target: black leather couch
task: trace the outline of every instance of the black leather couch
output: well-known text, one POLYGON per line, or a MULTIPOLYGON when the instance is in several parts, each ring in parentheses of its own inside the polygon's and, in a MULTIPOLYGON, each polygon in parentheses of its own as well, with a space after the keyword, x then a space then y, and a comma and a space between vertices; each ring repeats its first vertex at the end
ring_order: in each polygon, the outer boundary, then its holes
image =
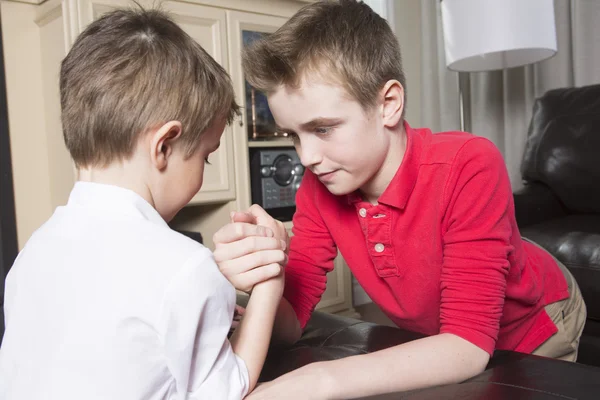
MULTIPOLYGON (((530 400, 583 399, 600 399, 600 368, 508 351, 497 351, 483 373, 462 383, 421 390, 368 397, 373 400, 407 399, 412 400, 441 400, 446 399, 485 400, 526 399, 530 400)), ((420 335, 393 327, 378 325, 349 318, 315 312, 309 322, 301 339, 292 347, 271 347, 269 354, 260 378, 261 382, 269 381, 297 368, 313 362, 330 360, 372 352, 420 338, 420 335)))
POLYGON ((578 362, 600 366, 600 84, 586 87, 560 89, 549 91, 536 101, 530 126, 521 171, 526 187, 514 194, 517 222, 522 235, 540 244, 568 267, 578 282, 587 306, 588 318, 580 346, 578 362))

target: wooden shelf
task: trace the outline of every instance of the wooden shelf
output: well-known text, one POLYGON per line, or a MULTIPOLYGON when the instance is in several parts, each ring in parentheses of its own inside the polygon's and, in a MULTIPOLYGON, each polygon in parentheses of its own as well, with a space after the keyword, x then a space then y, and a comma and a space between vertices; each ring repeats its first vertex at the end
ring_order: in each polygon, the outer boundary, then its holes
POLYGON ((262 141, 249 141, 248 143, 248 147, 252 148, 259 147, 287 147, 294 146, 293 141, 290 139, 272 139, 274 140, 262 141))

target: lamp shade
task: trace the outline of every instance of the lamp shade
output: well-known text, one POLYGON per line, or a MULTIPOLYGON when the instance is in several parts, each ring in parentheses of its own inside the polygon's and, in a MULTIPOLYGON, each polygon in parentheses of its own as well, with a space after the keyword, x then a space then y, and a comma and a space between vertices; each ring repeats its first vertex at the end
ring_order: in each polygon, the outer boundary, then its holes
POLYGON ((553 0, 442 0, 441 7, 445 46, 446 64, 449 69, 464 72, 487 71, 516 67, 538 62, 555 55, 557 47, 553 0))

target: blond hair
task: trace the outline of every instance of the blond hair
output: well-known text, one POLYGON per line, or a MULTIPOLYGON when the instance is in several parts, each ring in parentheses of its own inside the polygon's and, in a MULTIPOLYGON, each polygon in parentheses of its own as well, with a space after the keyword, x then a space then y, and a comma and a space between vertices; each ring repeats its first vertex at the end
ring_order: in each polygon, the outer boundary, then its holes
POLYGON ((140 135, 171 120, 182 122, 182 133, 179 142, 188 158, 197 149, 201 136, 217 119, 224 118, 230 123, 238 111, 231 82, 227 73, 210 55, 163 12, 158 10, 145 10, 141 9, 121 9, 107 13, 91 24, 81 33, 61 65, 60 88, 63 132, 66 145, 77 167, 104 166, 115 161, 130 158, 140 135))
POLYGON ((332 78, 366 109, 376 104, 378 92, 390 80, 397 80, 406 91, 405 76, 402 67, 401 54, 397 39, 386 21, 377 14, 366 4, 352 0, 322 1, 305 6, 280 28, 274 33, 253 43, 243 53, 243 66, 247 81, 258 90, 269 93, 281 85, 296 87, 309 73, 318 74, 325 78, 332 78))

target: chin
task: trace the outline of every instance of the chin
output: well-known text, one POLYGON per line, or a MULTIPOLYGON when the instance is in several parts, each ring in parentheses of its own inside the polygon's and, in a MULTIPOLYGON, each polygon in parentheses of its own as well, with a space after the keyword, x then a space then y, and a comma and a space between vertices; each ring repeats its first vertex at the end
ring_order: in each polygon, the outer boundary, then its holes
POLYGON ((331 194, 338 196, 342 196, 347 195, 353 193, 361 187, 361 183, 365 180, 364 177, 358 177, 354 175, 343 170, 341 170, 332 182, 327 183, 321 182, 327 189, 331 194))
POLYGON ((347 185, 333 184, 331 185, 325 185, 329 192, 337 196, 342 196, 350 194, 354 192, 357 188, 351 187, 347 185))

